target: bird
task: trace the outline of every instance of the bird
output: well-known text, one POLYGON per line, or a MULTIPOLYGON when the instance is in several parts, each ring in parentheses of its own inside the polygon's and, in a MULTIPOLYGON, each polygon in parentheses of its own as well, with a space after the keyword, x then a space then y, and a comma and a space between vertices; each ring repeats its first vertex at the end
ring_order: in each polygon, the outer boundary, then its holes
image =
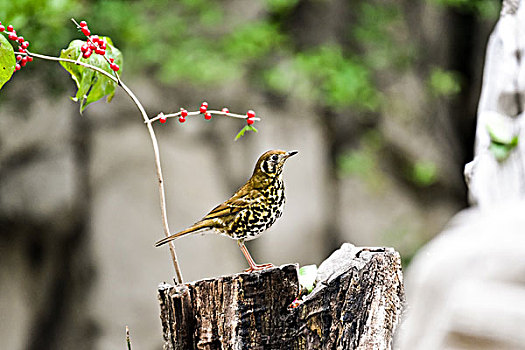
POLYGON ((200 220, 184 230, 173 234, 156 242, 155 246, 157 247, 184 236, 209 230, 236 240, 239 247, 250 267, 244 271, 249 272, 267 269, 274 266, 270 264, 257 265, 243 242, 256 238, 274 224, 276 220, 282 216, 285 200, 283 176, 283 167, 287 159, 299 152, 297 151, 269 150, 260 156, 248 181, 241 187, 227 200, 214 208, 200 220))

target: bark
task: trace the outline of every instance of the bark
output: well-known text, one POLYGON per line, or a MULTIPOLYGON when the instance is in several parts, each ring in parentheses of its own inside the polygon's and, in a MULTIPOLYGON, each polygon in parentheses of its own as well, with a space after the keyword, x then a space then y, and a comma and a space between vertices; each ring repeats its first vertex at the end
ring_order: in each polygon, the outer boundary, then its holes
POLYGON ((290 264, 254 273, 244 273, 197 281, 181 286, 172 286, 163 282, 158 288, 165 349, 388 349, 392 348, 392 339, 404 302, 404 291, 400 258, 398 253, 389 248, 372 252, 344 243, 341 248, 324 261, 318 269, 315 289, 303 298, 296 308, 292 308, 291 303, 297 298, 300 289, 297 264, 290 264))

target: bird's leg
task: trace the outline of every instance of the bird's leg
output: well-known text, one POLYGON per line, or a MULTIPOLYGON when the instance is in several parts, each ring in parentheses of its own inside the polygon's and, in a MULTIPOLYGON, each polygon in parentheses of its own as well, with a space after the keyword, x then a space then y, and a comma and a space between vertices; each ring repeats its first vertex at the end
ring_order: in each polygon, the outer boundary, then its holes
POLYGON ((244 271, 247 272, 251 272, 265 269, 270 268, 274 266, 273 264, 267 264, 257 265, 251 256, 244 243, 244 239, 241 239, 237 241, 238 245, 249 264, 250 266, 249 268, 244 271))

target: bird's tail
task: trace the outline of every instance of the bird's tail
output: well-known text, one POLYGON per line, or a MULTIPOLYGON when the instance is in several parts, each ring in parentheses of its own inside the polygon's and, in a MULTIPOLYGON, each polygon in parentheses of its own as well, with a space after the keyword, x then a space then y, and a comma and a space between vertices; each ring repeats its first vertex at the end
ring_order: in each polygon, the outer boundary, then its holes
POLYGON ((184 230, 177 233, 173 234, 166 238, 162 239, 155 243, 155 247, 158 247, 178 238, 188 234, 196 232, 202 230, 207 229, 210 227, 204 222, 197 222, 197 223, 190 227, 184 230))

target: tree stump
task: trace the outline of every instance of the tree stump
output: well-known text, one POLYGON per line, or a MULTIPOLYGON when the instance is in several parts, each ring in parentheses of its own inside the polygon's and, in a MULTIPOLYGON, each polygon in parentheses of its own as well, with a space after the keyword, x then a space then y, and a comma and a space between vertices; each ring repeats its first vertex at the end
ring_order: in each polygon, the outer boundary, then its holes
POLYGON ((346 243, 321 264, 317 272, 316 285, 311 293, 303 297, 297 307, 291 307, 291 303, 298 297, 300 289, 297 264, 290 264, 252 273, 243 273, 198 281, 179 286, 162 283, 158 289, 165 349, 388 349, 392 348, 392 339, 404 302, 404 291, 400 255, 390 247, 373 250, 363 249, 346 243))

